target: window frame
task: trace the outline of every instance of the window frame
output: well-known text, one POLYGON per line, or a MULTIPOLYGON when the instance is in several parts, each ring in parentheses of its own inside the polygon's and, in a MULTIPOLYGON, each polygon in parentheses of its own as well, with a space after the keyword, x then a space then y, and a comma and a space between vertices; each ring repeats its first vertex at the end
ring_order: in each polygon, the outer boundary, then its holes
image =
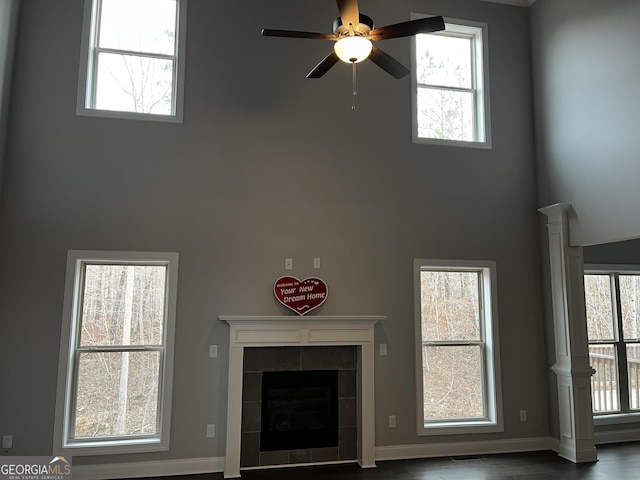
MULTIPOLYGON (((487 23, 463 19, 444 17, 445 31, 435 32, 427 35, 436 35, 468 38, 470 36, 474 38, 472 53, 472 88, 474 99, 474 141, 468 141, 423 137, 419 136, 418 111, 418 93, 420 88, 429 88, 429 85, 419 85, 417 79, 417 35, 411 39, 411 59, 412 63, 411 72, 412 136, 413 144, 423 144, 488 149, 492 149, 490 113, 488 29, 487 23)), ((433 16, 428 14, 412 13, 411 20, 433 16)), ((435 85, 430 87, 459 91, 460 89, 435 85)))
POLYGON ((53 450, 56 454, 79 455, 95 455, 165 451, 169 449, 173 371, 175 326, 179 254, 174 252, 127 252, 71 250, 67 255, 63 312, 58 370, 53 450), (76 383, 77 355, 83 351, 78 345, 81 308, 83 299, 84 271, 86 265, 122 265, 153 266, 166 266, 165 299, 163 341, 158 382, 158 390, 157 423, 159 431, 154 435, 145 435, 87 439, 75 439, 71 437, 73 414, 73 406, 76 400, 75 389, 76 383))
POLYGON ((592 412, 595 425, 612 425, 628 423, 635 423, 640 421, 640 409, 630 409, 629 404, 629 390, 627 370, 626 344, 640 344, 639 340, 628 342, 624 338, 622 322, 619 280, 619 275, 640 275, 640 265, 606 264, 584 264, 584 275, 608 275, 611 292, 614 339, 600 341, 587 339, 588 345, 607 344, 613 344, 616 357, 616 371, 618 386, 618 411, 592 412))
POLYGON ((95 107, 95 81, 97 64, 96 59, 97 44, 99 27, 99 16, 100 6, 103 0, 84 0, 84 7, 77 97, 76 114, 80 116, 102 117, 135 120, 147 120, 174 123, 183 123, 185 69, 187 0, 177 0, 176 31, 175 37, 177 43, 175 55, 152 54, 114 49, 107 49, 104 51, 117 52, 124 54, 140 54, 153 58, 170 58, 174 60, 172 94, 173 101, 172 113, 167 115, 138 112, 131 112, 99 109, 95 107))
POLYGON ((421 436, 504 432, 499 352, 497 301, 496 262, 492 261, 425 259, 414 259, 414 288, 416 383, 417 434, 421 436), (484 361, 483 374, 484 408, 486 413, 484 418, 463 418, 456 420, 424 421, 424 403, 423 362, 422 349, 424 342, 422 336, 421 271, 464 272, 479 272, 479 303, 482 324, 484 361))

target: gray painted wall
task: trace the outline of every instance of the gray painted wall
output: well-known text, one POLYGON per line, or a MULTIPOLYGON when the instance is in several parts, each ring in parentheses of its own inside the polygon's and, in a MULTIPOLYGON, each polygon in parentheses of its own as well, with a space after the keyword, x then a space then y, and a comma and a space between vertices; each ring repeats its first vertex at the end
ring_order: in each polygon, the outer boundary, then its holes
MULTIPOLYGON (((547 372, 541 305, 528 9, 468 0, 362 2, 361 8, 381 25, 407 20, 411 11, 489 22, 493 149, 483 150, 410 144, 410 81, 393 79, 370 63, 359 69, 358 110, 350 111, 351 71, 341 64, 319 81, 305 80, 305 74, 331 47, 325 43, 259 37, 261 26, 327 31, 336 13, 334 2, 281 0, 238 2, 189 0, 185 120, 180 125, 75 116, 82 0, 22 0, 11 122, 0 222, 0 386, 0 433, 14 435, 14 455, 51 453, 66 251, 70 249, 178 251, 180 258, 171 450, 167 453, 75 459, 74 464, 224 456, 228 328, 216 320, 220 314, 287 314, 272 298, 271 285, 284 271, 284 257, 294 258, 293 276, 321 275, 331 290, 321 314, 380 314, 389 316, 376 330, 376 343, 387 342, 390 355, 376 358, 376 442, 379 446, 547 436, 549 432, 547 372), (417 258, 496 260, 505 429, 501 435, 417 438, 415 412, 412 259, 417 258), (218 425, 216 439, 205 439, 206 423, 218 425), (219 344, 219 360, 208 359, 208 344, 219 344), (397 429, 386 428, 390 414, 397 415, 397 429), (321 271, 311 269, 314 256, 322 259, 321 271), (528 409, 528 422, 519 422, 520 409, 528 409)), ((408 39, 386 41, 383 48, 407 65, 411 59, 408 39)))
POLYGON ((620 242, 616 242, 605 244, 591 246, 584 248, 584 262, 594 264, 609 264, 632 265, 640 265, 640 239, 636 239, 620 242))
POLYGON ((596 0, 539 0, 531 7, 536 109, 536 141, 539 185, 539 206, 560 202, 571 203, 574 210, 571 217, 571 240, 574 245, 588 245, 623 240, 640 236, 640 188, 638 117, 640 102, 636 81, 640 74, 640 58, 637 47, 640 42, 640 3, 635 0, 617 0, 604 2, 596 0))

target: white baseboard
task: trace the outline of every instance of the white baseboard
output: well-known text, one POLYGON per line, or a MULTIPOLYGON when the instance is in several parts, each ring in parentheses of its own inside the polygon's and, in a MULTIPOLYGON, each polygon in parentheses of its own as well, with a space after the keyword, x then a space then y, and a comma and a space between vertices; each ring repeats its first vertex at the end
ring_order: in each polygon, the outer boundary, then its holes
POLYGON ((441 457, 465 455, 494 454, 549 450, 557 451, 558 441, 550 437, 539 437, 535 438, 510 439, 487 441, 465 442, 437 443, 376 447, 376 461, 422 458, 441 457))
POLYGON ((157 477, 164 476, 183 475, 220 472, 224 471, 224 457, 213 457, 209 458, 196 458, 172 460, 138 462, 77 466, 72 466, 72 473, 74 480, 102 480, 128 478, 157 477))
POLYGON ((594 438, 596 445, 600 444, 615 443, 638 441, 640 440, 640 429, 626 429, 624 430, 600 431, 596 431, 594 434, 594 438))
MULTIPOLYGON (((558 440, 550 437, 539 437, 535 438, 511 439, 487 441, 439 443, 376 447, 375 451, 376 461, 455 456, 460 455, 469 455, 510 453, 531 451, 552 450, 557 451, 558 440)), ((198 458, 109 464, 74 466, 72 473, 75 480, 112 480, 126 478, 135 478, 168 476, 224 472, 225 457, 212 457, 210 458, 198 458)))

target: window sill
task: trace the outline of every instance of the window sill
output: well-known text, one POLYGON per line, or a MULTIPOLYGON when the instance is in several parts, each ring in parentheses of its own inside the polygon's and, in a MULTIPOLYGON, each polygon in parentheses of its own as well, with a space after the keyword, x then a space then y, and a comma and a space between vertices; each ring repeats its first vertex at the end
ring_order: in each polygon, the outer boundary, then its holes
POLYGON ((122 440, 83 442, 70 443, 56 449, 58 454, 65 454, 73 456, 105 455, 139 453, 165 451, 169 450, 168 445, 158 439, 146 439, 126 440, 122 440))
POLYGON ((502 425, 492 422, 469 422, 465 423, 435 423, 428 426, 418 427, 418 436, 441 435, 475 434, 480 433, 490 433, 503 432, 504 430, 502 425))
POLYGON ((75 113, 79 116, 131 120, 153 121, 157 122, 174 123, 183 123, 182 113, 178 113, 171 115, 165 115, 145 113, 110 110, 106 110, 83 108, 79 107, 75 113))
POLYGON ((413 144, 434 145, 452 147, 474 148, 477 149, 491 149, 492 147, 489 141, 482 142, 476 141, 464 141, 441 139, 421 137, 413 136, 413 144))

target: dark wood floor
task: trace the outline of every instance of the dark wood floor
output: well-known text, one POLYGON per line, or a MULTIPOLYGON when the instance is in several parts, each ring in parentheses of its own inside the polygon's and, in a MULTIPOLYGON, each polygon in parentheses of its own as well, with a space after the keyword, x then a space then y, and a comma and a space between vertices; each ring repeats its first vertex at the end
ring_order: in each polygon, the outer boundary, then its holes
POLYGON ((640 442, 614 445, 603 445, 598 448, 598 462, 578 465, 561 458, 554 452, 539 452, 483 456, 464 459, 443 458, 416 460, 403 460, 379 462, 377 468, 364 470, 353 464, 266 470, 242 471, 242 480, 448 480, 571 480, 575 479, 596 480, 640 480, 640 442))
MULTIPOLYGON (((448 458, 390 461, 379 461, 375 469, 361 469, 355 464, 297 467, 242 471, 242 480, 575 480, 640 480, 640 443, 626 443, 613 445, 602 445, 598 447, 599 462, 578 465, 558 457, 556 453, 551 451, 512 454, 489 455, 466 458, 448 458)), ((163 477, 164 480, 223 480, 223 474, 217 473, 175 477, 163 477)))

